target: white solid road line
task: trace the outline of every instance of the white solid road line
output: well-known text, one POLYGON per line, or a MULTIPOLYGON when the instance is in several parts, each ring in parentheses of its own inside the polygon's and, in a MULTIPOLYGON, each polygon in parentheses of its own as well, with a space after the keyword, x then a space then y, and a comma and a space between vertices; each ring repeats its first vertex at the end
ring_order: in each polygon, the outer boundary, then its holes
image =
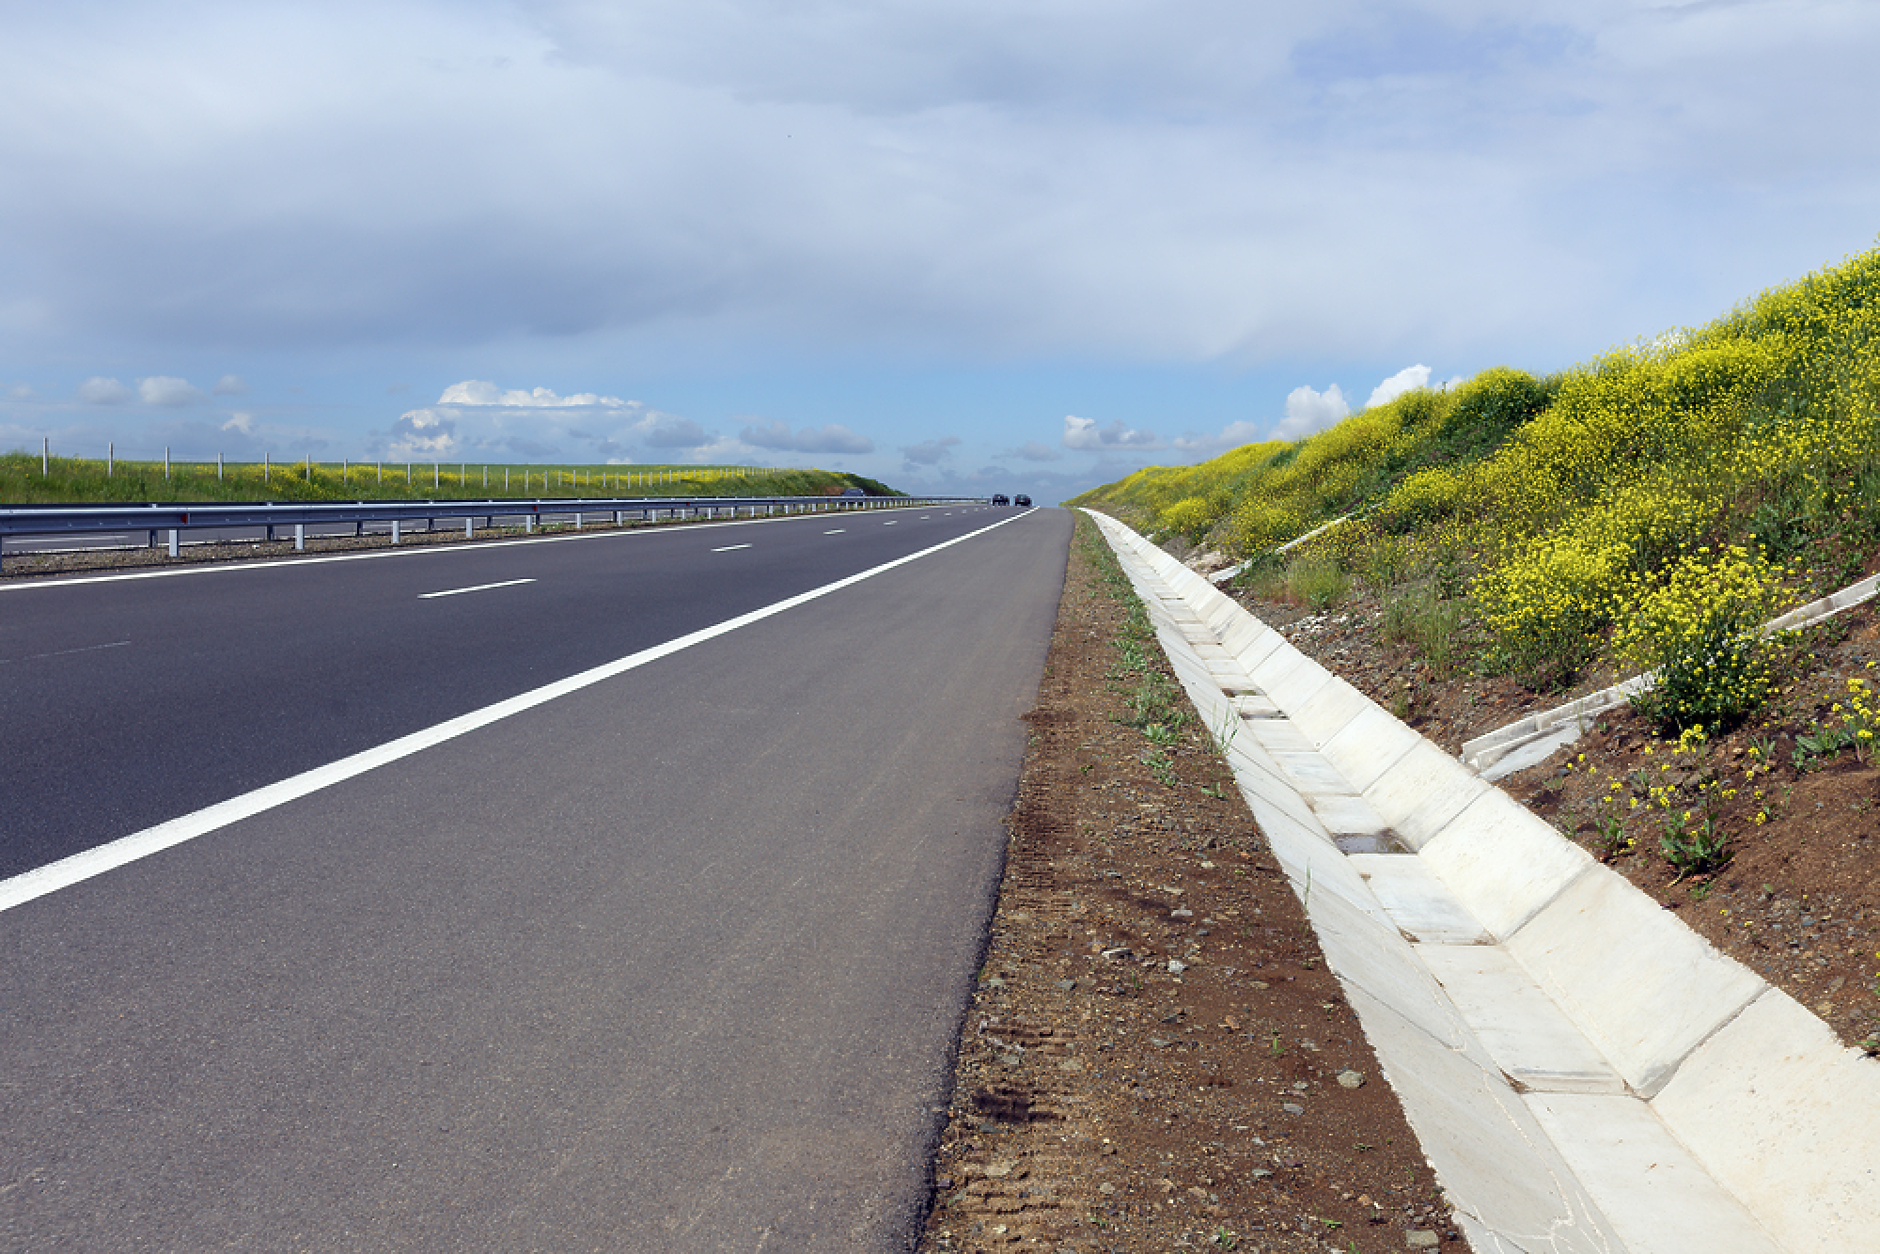
POLYGON ((827 530, 822 534, 829 535, 844 534, 847 529, 836 529, 832 530, 827 530))
POLYGON ((511 580, 421 594, 418 599, 432 599, 513 586, 535 582, 534 578, 520 578, 511 580))
POLYGON ((753 547, 752 543, 744 543, 713 548, 710 551, 715 553, 726 552, 753 547))
POLYGON ((278 782, 45 865, 0 882, 0 913, 261 813, 680 652, 970 540, 1017 519, 1017 515, 922 550, 635 653, 278 782))

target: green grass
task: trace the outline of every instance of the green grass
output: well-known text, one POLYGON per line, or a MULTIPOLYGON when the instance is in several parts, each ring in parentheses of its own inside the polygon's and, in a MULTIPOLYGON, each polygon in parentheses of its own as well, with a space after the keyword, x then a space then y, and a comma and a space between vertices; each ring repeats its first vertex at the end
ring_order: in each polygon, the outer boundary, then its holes
POLYGON ((589 499, 622 496, 822 496, 859 486, 873 495, 904 495, 873 480, 855 475, 817 470, 681 466, 565 466, 404 463, 228 463, 219 472, 216 463, 172 461, 167 474, 163 462, 117 461, 108 469, 103 459, 52 457, 43 470, 40 454, 16 451, 0 455, 0 501, 9 504, 89 504, 175 502, 410 500, 457 500, 499 498, 589 499))
MULTIPOLYGON (((1240 583, 1323 607, 1338 603, 1342 576, 1391 602, 1400 588, 1428 589, 1395 608, 1394 630, 1436 660, 1465 623, 1478 664, 1539 690, 1572 687, 1590 676, 1635 672, 1641 648, 1619 628, 1656 612, 1682 589, 1730 587, 1733 563, 1771 570, 1756 612, 1773 611, 1853 582, 1880 550, 1880 252, 1878 248, 1758 295, 1712 322, 1629 343, 1567 370, 1541 375, 1499 366, 1455 386, 1412 391, 1300 441, 1249 445, 1195 467, 1149 468, 1068 502, 1106 510, 1160 539, 1214 547, 1252 564, 1240 583), (1347 519, 1280 556, 1277 547, 1341 516, 1347 519)), ((1750 667, 1739 682, 1698 693, 1673 722, 1734 717, 1760 698, 1750 667)), ((1706 647, 1651 661, 1658 666, 1715 652, 1706 647)))

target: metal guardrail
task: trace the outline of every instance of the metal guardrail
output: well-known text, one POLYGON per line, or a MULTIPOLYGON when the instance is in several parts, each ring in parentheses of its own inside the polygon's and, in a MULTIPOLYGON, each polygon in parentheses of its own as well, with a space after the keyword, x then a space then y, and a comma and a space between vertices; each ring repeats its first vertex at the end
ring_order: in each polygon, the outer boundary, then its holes
POLYGON ((477 519, 494 528, 496 518, 521 517, 528 532, 544 519, 573 517, 578 529, 588 516, 612 514, 614 525, 623 525, 630 514, 651 524, 662 514, 678 518, 721 515, 832 512, 987 502, 985 497, 800 496, 796 497, 683 497, 491 499, 463 501, 197 504, 177 503, 107 506, 21 505, 0 507, 0 561, 4 561, 6 537, 100 534, 127 531, 148 531, 152 548, 166 531, 170 556, 177 556, 182 532, 206 528, 265 527, 268 540, 274 540, 276 528, 293 527, 296 549, 304 548, 306 526, 354 523, 354 536, 362 535, 366 523, 391 522, 393 544, 398 542, 401 523, 422 518, 432 530, 437 519, 464 519, 466 536, 473 533, 477 519))

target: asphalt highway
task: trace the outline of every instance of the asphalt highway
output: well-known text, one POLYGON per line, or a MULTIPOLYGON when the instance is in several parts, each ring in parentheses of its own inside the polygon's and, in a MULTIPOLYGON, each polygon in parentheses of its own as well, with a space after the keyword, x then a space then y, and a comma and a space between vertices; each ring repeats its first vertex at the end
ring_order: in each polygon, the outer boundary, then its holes
POLYGON ((1067 556, 1068 514, 947 506, 846 517, 807 517, 0 586, 0 848, 8 862, 0 888, 0 1250, 891 1250, 905 1248, 925 1197, 928 1150, 999 869, 1002 832, 1067 556), (265 800, 182 841, 8 900, 7 889, 257 796, 265 800))

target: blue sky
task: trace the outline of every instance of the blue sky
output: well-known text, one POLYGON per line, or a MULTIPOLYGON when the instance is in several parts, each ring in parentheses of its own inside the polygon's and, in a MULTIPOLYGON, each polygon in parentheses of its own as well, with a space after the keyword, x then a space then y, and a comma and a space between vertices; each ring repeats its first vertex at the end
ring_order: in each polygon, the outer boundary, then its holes
POLYGON ((1869 86, 1880 12, 1869 0, 1433 3, 1076 0, 598 0, 30 5, 0 0, 0 447, 184 457, 810 464, 858 471, 913 490, 1022 491, 1052 501, 1146 465, 1189 462, 1251 440, 1305 433, 1392 390, 1508 363, 1542 373, 1719 313, 1756 292, 1873 246, 1880 229, 1880 109, 1869 86))

